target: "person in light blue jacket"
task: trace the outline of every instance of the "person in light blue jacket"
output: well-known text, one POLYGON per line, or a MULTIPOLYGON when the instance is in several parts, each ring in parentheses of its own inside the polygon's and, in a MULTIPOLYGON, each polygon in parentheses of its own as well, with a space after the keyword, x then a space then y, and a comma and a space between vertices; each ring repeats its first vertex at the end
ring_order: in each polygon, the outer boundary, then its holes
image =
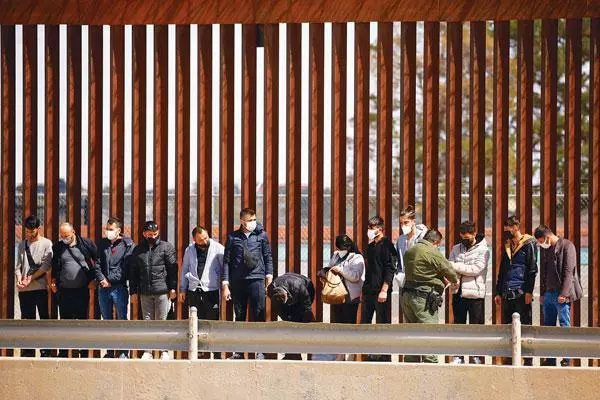
POLYGON ((224 246, 209 237, 209 233, 204 227, 198 226, 193 229, 192 234, 193 242, 186 249, 184 254, 180 279, 180 291, 179 302, 183 305, 187 301, 189 307, 197 307, 199 319, 214 320, 219 320, 219 292, 223 267, 224 246))
POLYGON ((414 246, 417 242, 423 238, 428 230, 428 227, 422 224, 417 224, 415 220, 416 218, 414 206, 408 206, 400 211, 400 227, 401 231, 396 243, 396 249, 398 254, 397 267, 398 272, 404 272, 404 255, 408 249, 414 246))

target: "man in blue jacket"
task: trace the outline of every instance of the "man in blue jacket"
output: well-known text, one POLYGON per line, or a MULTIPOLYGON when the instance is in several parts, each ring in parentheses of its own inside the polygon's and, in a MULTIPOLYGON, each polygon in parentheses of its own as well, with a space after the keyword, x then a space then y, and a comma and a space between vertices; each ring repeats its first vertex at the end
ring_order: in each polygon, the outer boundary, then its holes
MULTIPOLYGON (((252 312, 251 319, 255 321, 265 321, 265 298, 266 288, 273 280, 273 266, 271 250, 267 235, 262 226, 257 224, 256 213, 253 209, 245 208, 240 213, 240 228, 228 235, 224 253, 222 285, 222 294, 224 301, 233 300, 234 311, 236 321, 245 321, 248 302, 249 300, 252 312)), ((234 353, 231 359, 240 359, 244 356, 239 353, 234 353)), ((260 359, 265 357, 261 354, 257 354, 255 358, 260 359)))
MULTIPOLYGON (((127 284, 127 266, 128 258, 131 254, 135 245, 131 239, 122 235, 122 224, 120 220, 116 218, 109 218, 105 227, 105 231, 106 237, 100 239, 97 244, 98 257, 94 266, 94 274, 99 287, 98 293, 100 310, 104 320, 113 320, 113 306, 116 306, 117 316, 118 320, 127 320, 127 315, 129 300, 129 294, 127 284)), ((115 355, 113 350, 108 350, 105 358, 113 358, 115 355)), ((121 358, 127 358, 127 351, 121 350, 119 356, 121 358)))

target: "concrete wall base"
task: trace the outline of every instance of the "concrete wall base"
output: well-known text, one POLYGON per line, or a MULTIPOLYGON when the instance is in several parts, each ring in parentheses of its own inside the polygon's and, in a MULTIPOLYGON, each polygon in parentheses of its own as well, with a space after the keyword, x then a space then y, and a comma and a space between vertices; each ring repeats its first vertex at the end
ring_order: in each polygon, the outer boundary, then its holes
POLYGON ((196 362, 178 361, 30 359, 4 358, 0 360, 0 399, 128 399, 250 399, 254 400, 265 399, 415 399, 511 399, 596 399, 600 390, 600 369, 582 368, 518 368, 494 366, 478 366, 329 362, 246 361, 220 361, 200 360, 196 362))

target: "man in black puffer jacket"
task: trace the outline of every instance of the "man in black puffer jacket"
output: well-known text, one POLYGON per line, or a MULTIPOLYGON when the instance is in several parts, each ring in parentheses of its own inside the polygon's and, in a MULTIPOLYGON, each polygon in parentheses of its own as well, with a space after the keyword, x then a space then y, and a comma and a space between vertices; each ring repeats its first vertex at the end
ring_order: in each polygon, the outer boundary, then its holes
POLYGON ((312 304, 314 300, 315 290, 314 286, 310 279, 302 275, 295 273, 286 273, 274 279, 267 289, 267 295, 271 298, 273 307, 276 311, 278 316, 284 321, 299 322, 314 322, 314 317, 312 310, 312 304))
MULTIPOLYGON (((241 224, 239 229, 229 234, 226 242, 224 255, 222 284, 223 288, 222 295, 224 301, 233 300, 236 321, 245 321, 248 302, 250 300, 253 321, 265 321, 265 295, 266 287, 271 283, 273 275, 273 264, 271 250, 267 235, 262 226, 258 225, 256 221, 256 211, 245 207, 240 213, 241 224)), ((243 357, 240 353, 234 353, 232 359, 239 359, 243 357)), ((263 355, 259 353, 256 359, 263 359, 263 355)))
MULTIPOLYGON (((148 221, 144 224, 143 231, 144 241, 134 248, 129 263, 129 276, 130 290, 132 301, 136 300, 139 293, 144 320, 166 320, 172 300, 176 299, 176 292, 178 280, 178 272, 176 251, 172 244, 159 238, 159 226, 153 221, 148 221)), ((151 353, 146 352, 141 359, 152 359, 151 353)), ((164 350, 161 355, 161 359, 169 359, 168 353, 164 350)))

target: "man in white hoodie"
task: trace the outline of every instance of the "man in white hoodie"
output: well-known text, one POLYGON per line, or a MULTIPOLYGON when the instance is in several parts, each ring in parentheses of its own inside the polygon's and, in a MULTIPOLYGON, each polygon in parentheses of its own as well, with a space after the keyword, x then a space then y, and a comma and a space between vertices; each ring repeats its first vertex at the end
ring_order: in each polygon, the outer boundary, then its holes
MULTIPOLYGON (((193 243, 188 246, 184 254, 181 273, 179 303, 184 304, 187 297, 189 307, 195 306, 198 311, 198 318, 208 320, 219 320, 219 292, 223 267, 224 246, 209 237, 209 233, 204 227, 198 226, 192 230, 193 243)), ((216 359, 219 353, 214 353, 216 359)))
MULTIPOLYGON (((459 284, 452 298, 455 324, 466 324, 468 314, 469 324, 484 324, 485 312, 486 280, 487 269, 490 253, 485 238, 483 234, 476 234, 476 228, 474 223, 469 221, 463 221, 458 228, 461 241, 453 247, 449 259, 453 268, 459 276, 459 284)), ((464 358, 455 356, 452 362, 460 364, 464 363, 464 358)), ((474 357, 472 362, 479 364, 483 363, 483 359, 479 357, 474 357)))

